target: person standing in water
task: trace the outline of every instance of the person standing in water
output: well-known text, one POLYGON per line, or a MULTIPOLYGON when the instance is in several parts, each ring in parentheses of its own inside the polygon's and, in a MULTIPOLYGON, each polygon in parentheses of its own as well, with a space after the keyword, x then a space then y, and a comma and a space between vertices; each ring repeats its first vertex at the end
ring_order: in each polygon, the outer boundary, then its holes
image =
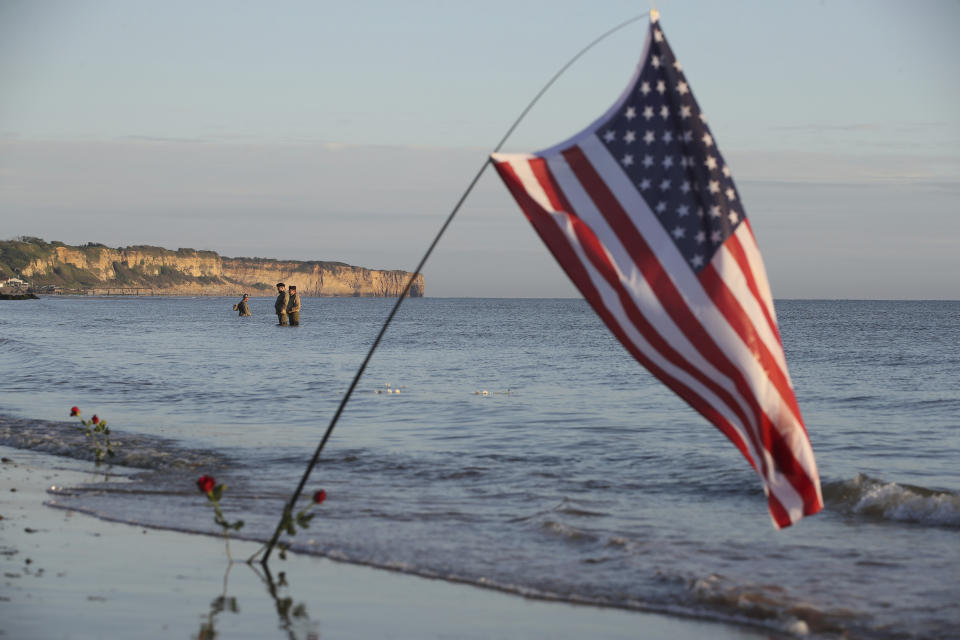
POLYGON ((278 319, 278 324, 281 326, 285 326, 288 324, 287 309, 289 299, 285 287, 284 283, 281 282, 276 285, 278 293, 275 304, 275 309, 278 319))
POLYGON ((252 315, 249 304, 248 299, 248 294, 244 293, 242 299, 240 302, 234 305, 233 309, 239 311, 238 315, 242 317, 247 317, 252 315))
POLYGON ((299 296, 295 285, 291 285, 289 289, 289 298, 287 306, 287 313, 289 317, 289 322, 290 326, 299 326, 301 304, 299 296))

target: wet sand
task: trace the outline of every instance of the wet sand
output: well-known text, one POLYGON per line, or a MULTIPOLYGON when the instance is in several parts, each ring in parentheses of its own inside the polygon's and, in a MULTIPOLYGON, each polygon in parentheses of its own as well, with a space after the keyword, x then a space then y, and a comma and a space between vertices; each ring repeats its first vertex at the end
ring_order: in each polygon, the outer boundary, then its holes
MULTIPOLYGON (((90 472, 78 471, 84 464, 30 451, 0 447, 0 553, 0 637, 75 638, 137 637, 154 638, 282 638, 393 638, 440 639, 607 638, 698 639, 771 638, 773 634, 749 628, 655 614, 533 600, 486 589, 348 564, 315 557, 291 554, 286 561, 271 559, 271 574, 242 562, 228 565, 222 538, 160 530, 105 521, 51 506, 50 486, 76 486, 92 479, 95 467, 89 463, 90 472)), ((248 558, 260 544, 231 540, 233 558, 248 558)))

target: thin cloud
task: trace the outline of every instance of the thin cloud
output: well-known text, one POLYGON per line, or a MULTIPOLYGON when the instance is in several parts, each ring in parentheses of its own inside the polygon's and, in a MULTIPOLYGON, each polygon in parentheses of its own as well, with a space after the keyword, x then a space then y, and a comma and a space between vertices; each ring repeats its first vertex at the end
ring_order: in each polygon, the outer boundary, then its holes
POLYGON ((205 144, 207 140, 200 138, 189 138, 167 137, 152 136, 130 135, 125 136, 121 136, 117 139, 122 141, 126 140, 138 142, 176 143, 199 144, 205 144))
POLYGON ((943 155, 907 154, 883 155, 858 155, 787 151, 777 152, 746 151, 730 153, 726 156, 738 184, 761 183, 876 184, 917 184, 922 183, 952 185, 960 184, 960 157, 943 155))
POLYGON ((935 129, 941 129, 950 125, 945 122, 914 122, 892 123, 865 122, 863 123, 807 123, 773 126, 769 128, 773 131, 784 131, 814 133, 861 132, 913 133, 935 129))

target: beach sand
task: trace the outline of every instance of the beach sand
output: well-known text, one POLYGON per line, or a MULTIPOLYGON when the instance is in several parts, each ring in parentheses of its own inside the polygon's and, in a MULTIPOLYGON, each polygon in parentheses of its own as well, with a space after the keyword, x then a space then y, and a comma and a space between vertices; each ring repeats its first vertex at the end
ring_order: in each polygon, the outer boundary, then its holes
MULTIPOLYGON (((655 614, 541 601, 481 588, 295 554, 271 561, 272 577, 264 573, 260 565, 228 564, 222 538, 146 528, 107 521, 47 505, 55 497, 47 491, 52 486, 76 486, 91 480, 94 473, 77 470, 84 464, 34 452, 0 446, 0 565, 0 638, 214 638, 254 638, 415 638, 419 639, 628 638, 698 639, 769 638, 776 634, 750 628, 655 614)), ((234 558, 248 558, 260 545, 242 541, 230 541, 234 558)))

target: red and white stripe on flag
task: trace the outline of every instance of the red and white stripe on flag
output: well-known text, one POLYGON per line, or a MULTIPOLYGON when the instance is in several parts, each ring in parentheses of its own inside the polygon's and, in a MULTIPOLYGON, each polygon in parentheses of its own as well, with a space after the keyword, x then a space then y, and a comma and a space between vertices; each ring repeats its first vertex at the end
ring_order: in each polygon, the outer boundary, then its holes
POLYGON ((761 477, 774 525, 784 527, 823 508, 815 460, 788 373, 767 278, 752 230, 739 204, 734 185, 701 117, 692 126, 683 105, 696 105, 682 75, 660 75, 673 56, 654 17, 644 54, 632 83, 610 110, 590 127, 563 143, 536 154, 493 154, 494 166, 534 228, 584 297, 633 357, 728 437, 761 477), (670 90, 649 90, 658 77, 683 88, 671 103, 670 90), (651 104, 655 116, 644 122, 643 113, 651 104))

